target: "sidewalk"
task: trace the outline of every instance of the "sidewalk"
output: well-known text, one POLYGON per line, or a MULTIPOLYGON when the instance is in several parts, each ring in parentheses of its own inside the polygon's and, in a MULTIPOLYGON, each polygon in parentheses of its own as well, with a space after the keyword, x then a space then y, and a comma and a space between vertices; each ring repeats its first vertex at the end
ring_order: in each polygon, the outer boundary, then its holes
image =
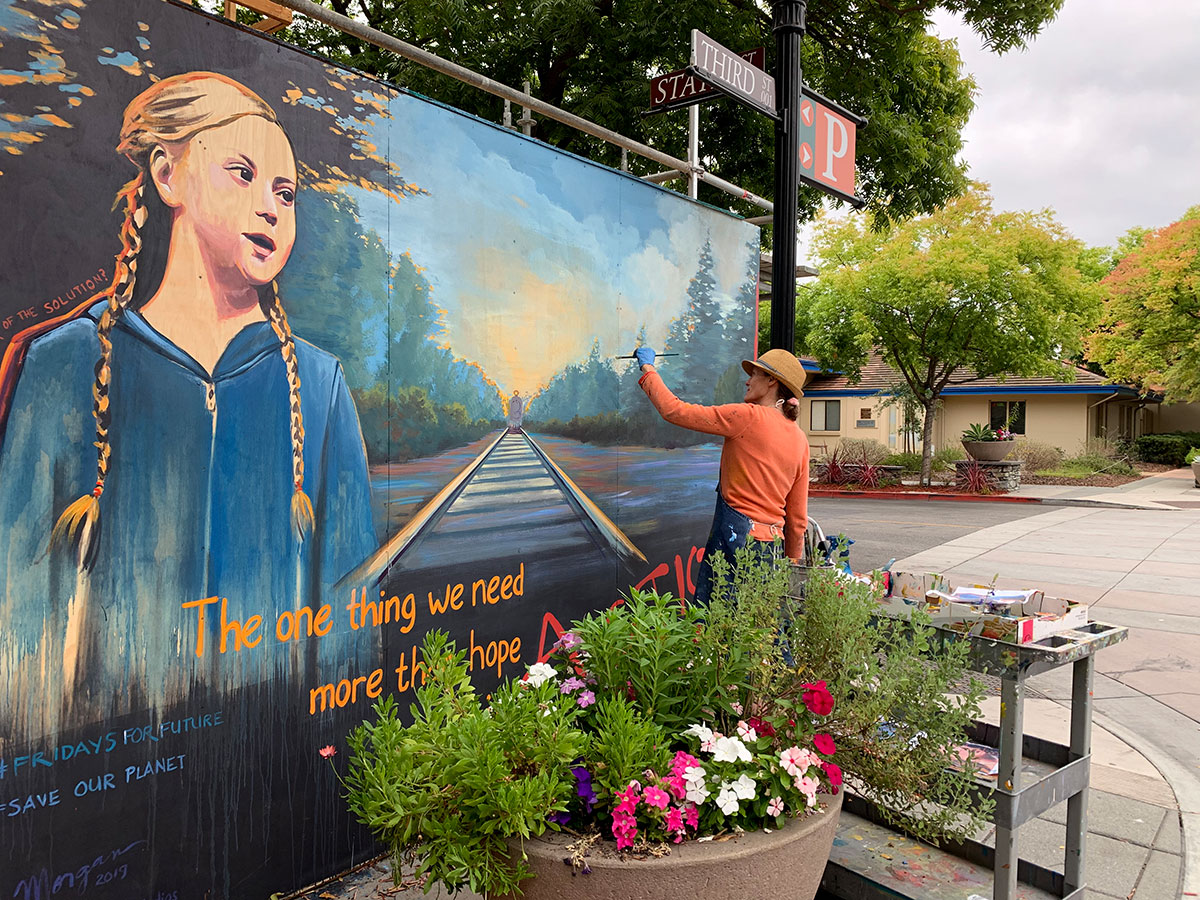
MULTIPOLYGON (((1056 498, 1071 501, 1102 499, 1107 506, 1065 508, 987 528, 895 563, 896 570, 942 572, 1011 587, 1037 586, 1051 593, 1091 603, 1093 619, 1129 627, 1129 639, 1097 654, 1094 690, 1094 754, 1088 828, 1088 880, 1093 896, 1149 900, 1200 895, 1200 541, 1200 506, 1179 509, 1179 503, 1200 501, 1188 469, 1185 481, 1172 472, 1113 489, 1086 488, 1088 495, 1056 498), (1131 508, 1110 508, 1113 502, 1128 503, 1131 508)), ((1029 680, 1030 689, 1045 699, 1030 701, 1026 711, 1026 733, 1066 743, 1071 672, 1065 668, 1029 680)), ((1021 839, 1022 855, 1061 872, 1064 803, 1035 822, 1029 840, 1021 839)))

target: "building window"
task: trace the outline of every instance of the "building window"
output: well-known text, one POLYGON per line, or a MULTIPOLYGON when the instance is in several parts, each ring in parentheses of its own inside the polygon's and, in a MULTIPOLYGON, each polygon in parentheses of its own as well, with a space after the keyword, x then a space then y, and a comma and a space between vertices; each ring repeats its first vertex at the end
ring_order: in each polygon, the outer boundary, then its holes
POLYGON ((835 432, 840 431, 840 400, 812 400, 811 405, 811 431, 825 432, 823 431, 835 432))
POLYGON ((1005 428, 1015 434, 1024 435, 1026 431, 1026 401, 990 401, 990 426, 994 429, 1005 428))

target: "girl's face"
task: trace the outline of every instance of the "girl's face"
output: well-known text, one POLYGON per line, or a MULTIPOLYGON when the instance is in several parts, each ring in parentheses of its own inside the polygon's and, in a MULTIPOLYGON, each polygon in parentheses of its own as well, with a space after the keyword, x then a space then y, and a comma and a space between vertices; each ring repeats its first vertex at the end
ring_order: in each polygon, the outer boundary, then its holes
POLYGON ((267 284, 278 275, 290 255, 295 239, 295 217, 296 167, 291 147, 279 126, 260 116, 247 115, 222 126, 201 131, 187 143, 168 178, 167 202, 176 208, 176 223, 188 225, 206 262, 218 269, 237 270, 251 285, 267 284))
POLYGON ((752 403, 759 403, 765 399, 774 400, 776 380, 758 368, 754 368, 746 384, 746 390, 743 402, 752 403))

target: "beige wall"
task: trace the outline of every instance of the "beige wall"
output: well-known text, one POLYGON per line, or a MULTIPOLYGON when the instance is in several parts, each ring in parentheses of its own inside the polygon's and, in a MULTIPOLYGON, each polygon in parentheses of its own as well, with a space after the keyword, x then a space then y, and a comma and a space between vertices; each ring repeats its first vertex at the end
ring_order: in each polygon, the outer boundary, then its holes
POLYGON ((1195 432, 1200 432, 1200 403, 1183 403, 1161 404, 1155 417, 1153 431, 1160 433, 1176 431, 1195 432))
POLYGON ((1078 453, 1089 436, 1088 421, 1088 405, 1098 399, 1095 395, 958 395, 944 398, 942 411, 935 425, 934 433, 937 447, 958 446, 962 433, 971 423, 989 423, 989 402, 993 399, 1026 402, 1026 437, 1059 447, 1068 455, 1078 453))
POLYGON ((897 427, 899 412, 894 406, 884 407, 879 397, 828 398, 840 401, 840 428, 836 431, 812 430, 812 400, 823 401, 821 397, 810 398, 806 396, 801 401, 800 423, 817 452, 833 452, 843 438, 874 440, 892 450, 903 449, 897 445, 897 427), (867 419, 862 419, 861 415, 864 410, 870 411, 867 419), (869 427, 860 427, 860 422, 873 422, 869 427))

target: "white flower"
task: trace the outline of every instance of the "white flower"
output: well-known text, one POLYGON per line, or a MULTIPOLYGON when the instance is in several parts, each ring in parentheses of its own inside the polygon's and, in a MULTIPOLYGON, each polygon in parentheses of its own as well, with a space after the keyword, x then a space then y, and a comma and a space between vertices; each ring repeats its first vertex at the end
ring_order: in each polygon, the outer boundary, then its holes
POLYGON ((742 774, 737 780, 730 785, 736 796, 741 800, 753 800, 756 794, 756 782, 746 774, 742 774))
POLYGON ((720 737, 714 743, 714 761, 721 762, 733 762, 738 761, 751 762, 753 757, 740 739, 732 737, 720 737))
POLYGON ((737 811, 739 804, 737 796, 727 783, 722 784, 721 789, 717 796, 716 801, 717 805, 725 815, 731 815, 737 811))
POLYGON ((767 806, 767 811, 769 815, 777 817, 783 813, 784 809, 784 803, 780 797, 772 797, 767 806))
POLYGON ((548 681, 552 681, 556 679, 557 673, 553 666, 546 663, 536 663, 529 667, 527 676, 524 683, 531 687, 538 687, 548 681))
POLYGON ((708 798, 710 792, 706 784, 706 774, 703 768, 697 767, 689 767, 684 771, 685 785, 685 798, 699 806, 708 798))
POLYGON ((748 742, 753 742, 757 740, 757 734, 754 728, 744 721, 739 721, 737 727, 737 732, 740 738, 748 742))
POLYGON ((692 724, 682 733, 697 737, 703 743, 713 741, 713 733, 711 729, 701 724, 692 724))

